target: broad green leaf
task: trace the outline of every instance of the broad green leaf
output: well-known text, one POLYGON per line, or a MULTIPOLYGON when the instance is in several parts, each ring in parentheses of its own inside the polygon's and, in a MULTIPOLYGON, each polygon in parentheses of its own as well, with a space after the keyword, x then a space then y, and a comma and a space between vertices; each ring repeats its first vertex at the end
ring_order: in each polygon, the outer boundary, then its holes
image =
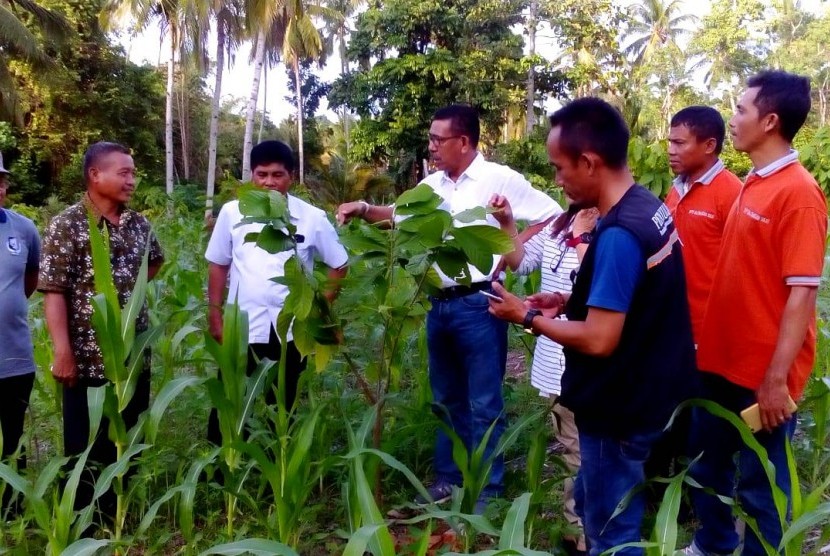
POLYGON ((295 244, 294 240, 286 233, 271 226, 267 225, 259 232, 251 232, 245 235, 245 242, 255 242, 257 246, 264 250, 270 254, 276 254, 293 249, 295 244))
POLYGON ((268 193, 266 190, 254 187, 246 187, 240 189, 238 194, 239 202, 239 207, 240 213, 246 216, 259 217, 266 217, 270 216, 270 203, 268 193))
POLYGON ((461 212, 454 215, 453 219, 459 222, 468 224, 479 221, 485 220, 487 215, 493 212, 492 210, 485 207, 475 207, 461 212))
POLYGON ((364 556, 365 553, 370 552, 375 556, 394 556, 394 550, 391 552, 385 552, 382 548, 380 553, 370 549, 370 545, 383 528, 388 533, 388 529, 385 523, 363 525, 350 536, 349 540, 341 556, 364 556))
MULTIPOLYGON (((436 250, 435 257, 436 263, 440 269, 445 275, 459 283, 469 285, 471 282, 470 270, 466 262, 466 257, 464 253, 450 243, 436 250)), ((490 261, 492 266, 492 257, 490 261)))
POLYGON ((779 552, 795 537, 813 529, 817 526, 826 525, 830 519, 830 502, 825 502, 817 507, 813 510, 801 516, 790 524, 784 533, 779 548, 779 552))
POLYGON ((108 539, 103 539, 83 538, 73 543, 61 552, 61 556, 96 556, 104 548, 113 543, 113 541, 108 539))
POLYGON ((154 444, 159 428, 161 420, 170 403, 183 392, 187 388, 203 383, 205 379, 193 376, 184 376, 168 381, 161 390, 155 397, 149 412, 149 417, 145 424, 147 443, 154 444))
POLYGON ((659 547, 661 556, 673 556, 676 550, 678 531, 677 521, 682 497, 682 487, 685 477, 685 471, 672 478, 665 491, 655 519, 654 532, 654 540, 659 547))
POLYGON ((528 513, 531 497, 531 493, 524 493, 519 498, 515 499, 508 512, 503 525, 499 543, 499 549, 519 549, 524 547, 524 535, 525 523, 528 513))
POLYGON ((298 553, 288 546, 273 540, 254 538, 218 545, 210 548, 200 553, 200 556, 218 555, 225 556, 239 556, 243 555, 262 556, 299 556, 298 553))
POLYGON ((493 267, 493 255, 507 253, 513 251, 513 244, 509 237, 499 229, 490 226, 478 225, 474 225, 458 228, 453 228, 451 232, 455 240, 467 256, 472 264, 482 273, 487 274, 493 267))
POLYGON ((415 203, 425 203, 437 196, 432 188, 425 183, 420 183, 415 187, 402 193, 397 199, 396 203, 397 207, 409 205, 415 203))

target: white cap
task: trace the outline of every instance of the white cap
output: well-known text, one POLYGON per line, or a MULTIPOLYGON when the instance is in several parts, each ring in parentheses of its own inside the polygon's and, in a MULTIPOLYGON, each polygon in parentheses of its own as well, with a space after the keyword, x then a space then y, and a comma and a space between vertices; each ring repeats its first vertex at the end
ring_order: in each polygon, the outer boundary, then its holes
POLYGON ((3 162, 2 153, 0 153, 0 174, 10 174, 10 172, 4 167, 3 162))

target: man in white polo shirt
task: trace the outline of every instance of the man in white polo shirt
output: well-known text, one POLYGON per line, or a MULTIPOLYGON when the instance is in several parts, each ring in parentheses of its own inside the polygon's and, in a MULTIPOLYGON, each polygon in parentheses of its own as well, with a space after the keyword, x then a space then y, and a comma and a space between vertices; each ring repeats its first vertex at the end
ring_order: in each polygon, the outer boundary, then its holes
MULTIPOLYGON (((442 293, 432 298, 432 307, 427 318, 427 340, 429 355, 429 375, 434 401, 449 412, 448 423, 471 451, 478 445, 493 422, 499 420, 489 440, 486 454, 490 454, 497 444, 504 429, 502 382, 505 370, 507 349, 507 324, 489 314, 487 298, 479 291, 490 291, 494 271, 486 275, 471 267, 472 286, 461 285, 437 269, 443 283, 442 293)), ((505 166, 486 161, 478 149, 480 126, 477 110, 468 105, 451 105, 437 111, 433 117, 428 137, 431 158, 439 171, 423 179, 445 201, 438 207, 454 215, 471 208, 488 205, 499 196, 509 199, 515 219, 538 224, 561 212, 559 205, 541 191, 535 190, 521 174, 505 166)), ((439 503, 450 498, 452 485, 462 485, 461 474, 452 457, 452 445, 446 434, 439 431, 434 459, 435 482, 429 489, 432 499, 439 503)), ((370 222, 391 220, 394 207, 372 205, 359 201, 340 205, 337 214, 338 222, 344 223, 355 216, 370 222)), ((487 498, 501 494, 504 465, 500 456, 494 460, 489 482, 476 506, 477 513, 483 511, 487 498)), ((475 223, 500 227, 491 214, 486 220, 475 223)), ((494 257, 493 270, 499 259, 494 257)))
MULTIPOLYGON (((288 293, 287 286, 273 282, 272 278, 284 275, 284 265, 294 252, 270 254, 244 239, 247 234, 262 230, 263 224, 249 224, 238 226, 242 218, 238 200, 224 204, 219 214, 205 254, 209 264, 208 291, 210 333, 218 341, 222 341, 224 300, 237 303, 249 315, 249 345, 248 373, 252 372, 258 359, 267 358, 278 362, 280 355, 280 342, 275 330, 276 321, 288 293), (224 293, 230 279, 227 298, 224 293)), ((302 266, 311 270, 315 260, 320 260, 330 268, 328 275, 332 286, 327 295, 330 301, 336 296, 338 282, 346 275, 348 256, 324 211, 288 193, 292 180, 295 165, 293 151, 280 141, 264 141, 253 148, 250 155, 253 185, 277 191, 286 196, 291 220, 297 226, 298 250, 302 266)), ((305 367, 305 361, 296 348, 289 332, 285 377, 285 399, 287 409, 293 406, 300 374, 305 367)), ((208 439, 217 444, 222 440, 215 408, 209 418, 208 439)), ((273 386, 267 385, 266 403, 277 403, 273 386)))

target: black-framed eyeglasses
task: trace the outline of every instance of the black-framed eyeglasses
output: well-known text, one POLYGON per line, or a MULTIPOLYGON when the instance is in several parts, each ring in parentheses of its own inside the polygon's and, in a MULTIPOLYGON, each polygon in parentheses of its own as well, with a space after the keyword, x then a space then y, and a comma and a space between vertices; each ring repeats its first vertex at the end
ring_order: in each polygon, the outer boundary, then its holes
POLYGON ((564 243, 559 246, 560 248, 558 257, 552 262, 550 267, 553 274, 556 274, 564 258, 567 248, 564 243))
POLYGON ((462 137, 462 135, 440 136, 433 134, 428 134, 428 142, 435 145, 440 147, 444 145, 449 140, 462 137))

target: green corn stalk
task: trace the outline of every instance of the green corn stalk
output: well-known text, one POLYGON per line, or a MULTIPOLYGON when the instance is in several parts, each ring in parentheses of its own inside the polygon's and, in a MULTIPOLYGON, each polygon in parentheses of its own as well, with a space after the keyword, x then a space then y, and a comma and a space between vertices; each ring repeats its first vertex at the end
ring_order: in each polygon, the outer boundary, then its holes
MULTIPOLYGON (((251 441, 241 444, 239 449, 256 463, 274 501, 267 521, 270 525, 272 520, 276 522, 275 526, 271 525, 278 540, 289 545, 295 546, 299 540, 299 534, 306 503, 313 490, 324 471, 323 464, 312 461, 314 443, 316 442, 315 432, 324 406, 319 405, 309 414, 295 418, 288 429, 282 432, 277 431, 276 437, 263 448, 251 441)), ((252 500, 253 510, 261 513, 261 503, 252 500)), ((270 430, 257 437, 270 439, 272 434, 270 430)), ((271 411, 272 423, 278 420, 275 412, 271 411)))
MULTIPOLYGON (((524 532, 528 527, 527 522, 532 496, 529 491, 514 500, 507 514, 499 536, 499 545, 497 549, 483 551, 476 553, 480 556, 506 556, 510 555, 525 556, 550 556, 550 553, 533 550, 526 547, 524 532)), ((447 556, 461 556, 456 553, 450 551, 447 556)))
POLYGON ((274 363, 267 360, 261 361, 249 378, 247 374, 248 348, 248 315, 235 304, 227 304, 224 311, 223 343, 219 343, 206 332, 204 336, 207 350, 219 367, 219 377, 208 379, 206 383, 212 403, 217 410, 220 429, 222 436, 221 457, 225 471, 225 481, 231 486, 225 492, 228 537, 232 537, 238 497, 242 483, 243 453, 240 448, 246 425, 256 402, 262 393, 268 374, 274 363))
MULTIPOLYGON (((493 431, 498 421, 492 423, 471 453, 463 441, 457 434, 443 419, 439 421, 439 425, 451 440, 453 459, 462 474, 463 497, 461 504, 461 510, 466 513, 473 513, 474 507, 481 494, 488 483, 493 464, 496 458, 503 454, 518 440, 525 429, 533 423, 543 419, 543 413, 535 412, 523 416, 505 430, 489 457, 485 457, 485 452, 488 445, 493 431)), ((440 410, 446 412, 445 408, 438 406, 440 410)))
POLYGON ((62 554, 79 539, 91 524, 95 505, 100 494, 96 491, 90 504, 76 513, 75 508, 75 495, 81 480, 92 445, 91 440, 97 435, 103 410, 104 398, 102 388, 89 390, 90 443, 86 450, 79 455, 64 485, 61 489, 61 472, 69 461, 69 457, 55 457, 49 460, 33 482, 19 474, 4 463, 0 463, 0 478, 24 497, 25 501, 26 515, 38 525, 38 531, 47 538, 46 554, 57 556, 62 554))
POLYGON ((100 231, 93 215, 89 212, 88 219, 95 283, 97 293, 92 299, 93 312, 92 322, 103 359, 105 375, 109 383, 105 388, 104 410, 109 420, 109 436, 116 448, 116 462, 112 467, 116 472, 113 478, 116 497, 116 514, 114 522, 114 534, 117 542, 121 539, 127 513, 128 499, 125 493, 124 479, 129 468, 129 455, 135 455, 147 446, 140 444, 143 419, 128 432, 121 414, 133 398, 139 377, 143 370, 146 352, 162 331, 161 326, 153 326, 136 337, 136 321, 144 305, 147 291, 150 238, 147 238, 145 251, 133 291, 125 307, 121 307, 113 280, 107 227, 100 231))

